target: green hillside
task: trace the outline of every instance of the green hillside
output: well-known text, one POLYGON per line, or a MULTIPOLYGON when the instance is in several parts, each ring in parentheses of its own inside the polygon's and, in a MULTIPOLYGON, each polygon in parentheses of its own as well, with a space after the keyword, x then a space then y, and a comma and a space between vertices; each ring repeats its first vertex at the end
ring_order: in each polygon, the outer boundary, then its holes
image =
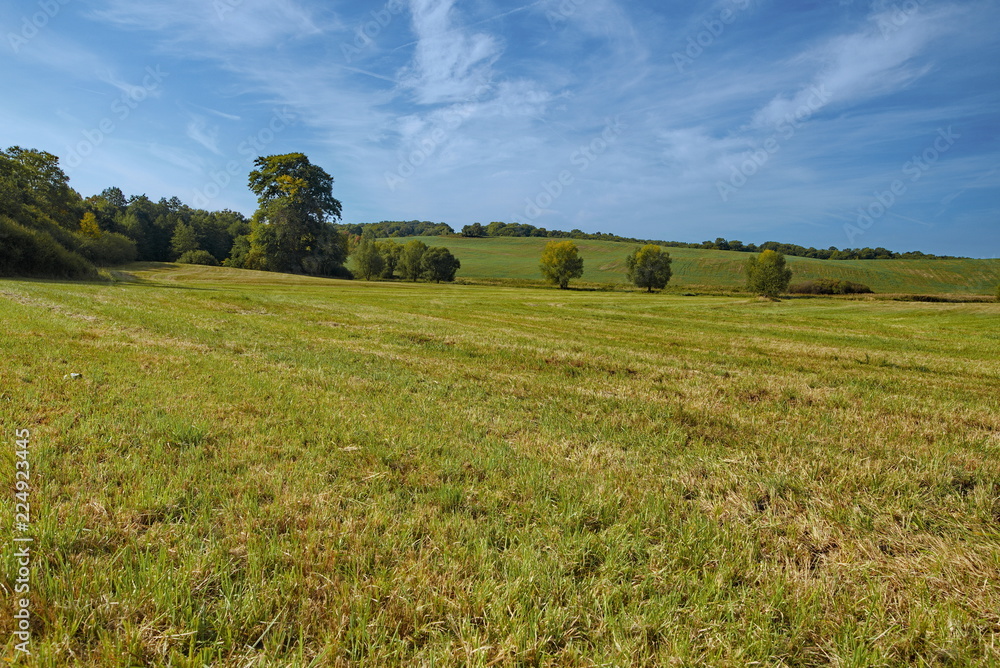
MULTIPOLYGON (((859 260, 839 261, 794 257, 787 257, 788 263, 795 273, 793 281, 821 278, 844 279, 869 285, 875 292, 938 294, 946 293, 991 294, 1000 282, 1000 259, 918 260, 859 260)), ((508 237, 493 238, 421 237, 428 245, 446 245, 462 261, 459 278, 541 279, 537 262, 548 239, 508 237)), ((668 248, 674 260, 671 286, 675 288, 736 288, 743 283, 742 267, 749 254, 736 252, 681 248, 668 248)), ((637 244, 599 241, 575 240, 586 263, 583 281, 595 283, 625 283, 624 259, 637 244)))

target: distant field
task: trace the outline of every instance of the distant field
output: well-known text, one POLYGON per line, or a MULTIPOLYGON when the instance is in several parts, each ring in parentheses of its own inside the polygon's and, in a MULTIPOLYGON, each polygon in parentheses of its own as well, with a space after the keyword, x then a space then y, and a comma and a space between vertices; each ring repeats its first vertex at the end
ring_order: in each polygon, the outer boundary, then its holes
MULTIPOLYGON (((893 293, 936 294, 946 293, 993 294, 1000 281, 1000 259, 982 260, 913 260, 835 261, 788 257, 796 281, 820 278, 844 279, 867 284, 876 292, 893 293)), ((548 239, 532 238, 492 238, 482 239, 422 237, 430 245, 446 245, 463 262, 458 278, 541 279, 537 262, 548 239)), ((672 285, 675 289, 720 288, 738 288, 743 282, 742 268, 748 254, 735 252, 677 248, 667 248, 674 259, 672 285)), ((576 240, 585 262, 583 281, 595 283, 621 283, 625 281, 624 259, 637 245, 627 243, 576 240)), ((397 239, 403 243, 409 239, 397 239)))
MULTIPOLYGON (((1000 663, 1000 304, 939 304, 813 299, 773 303, 744 298, 312 279, 219 268, 135 265, 137 280, 114 284, 0 280, 0 419, 6 488, 0 508, 13 521, 14 429, 30 428, 32 657, 17 662, 27 666, 822 666, 986 666, 1000 663)), ((5 548, 0 633, 11 656, 16 558, 5 548)), ((474 268, 473 244, 446 241, 474 268)))

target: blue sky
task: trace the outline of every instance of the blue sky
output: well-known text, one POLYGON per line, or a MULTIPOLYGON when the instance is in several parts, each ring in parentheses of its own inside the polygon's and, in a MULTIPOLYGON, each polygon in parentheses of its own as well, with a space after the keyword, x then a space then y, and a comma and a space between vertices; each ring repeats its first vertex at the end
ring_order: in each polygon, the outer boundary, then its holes
POLYGON ((15 0, 0 7, 0 87, 0 144, 44 149, 59 155, 74 187, 86 197, 112 185, 156 199, 175 195, 196 207, 254 212, 255 202, 245 183, 254 156, 301 151, 333 175, 346 222, 422 219, 461 225, 492 220, 697 242, 719 236, 757 243, 776 240, 820 247, 874 247, 1000 258, 1000 5, 995 2, 894 2, 726 0, 709 2, 594 0, 391 0, 384 2, 265 0, 15 0))

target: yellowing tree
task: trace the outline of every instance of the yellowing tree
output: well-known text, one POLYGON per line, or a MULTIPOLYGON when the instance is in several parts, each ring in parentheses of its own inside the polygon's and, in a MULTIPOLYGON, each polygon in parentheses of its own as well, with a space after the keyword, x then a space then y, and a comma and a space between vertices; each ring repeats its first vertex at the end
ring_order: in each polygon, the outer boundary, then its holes
POLYGON ((569 280, 581 277, 583 273, 583 259, 579 257, 577 246, 571 241, 550 241, 546 246, 542 254, 540 268, 543 275, 547 280, 563 289, 568 287, 569 280))
POLYGON ((646 288, 649 293, 654 289, 661 290, 666 286, 672 275, 670 254, 662 250, 658 245, 648 244, 632 253, 626 260, 627 274, 628 280, 638 287, 646 288))
POLYGON ((782 254, 772 250, 765 250, 759 256, 749 258, 746 263, 745 268, 748 289, 755 293, 775 300, 778 295, 787 291, 793 272, 787 268, 785 258, 782 254))
POLYGON ((92 212, 85 212, 80 224, 80 234, 85 237, 95 239, 101 237, 102 233, 95 216, 92 212))

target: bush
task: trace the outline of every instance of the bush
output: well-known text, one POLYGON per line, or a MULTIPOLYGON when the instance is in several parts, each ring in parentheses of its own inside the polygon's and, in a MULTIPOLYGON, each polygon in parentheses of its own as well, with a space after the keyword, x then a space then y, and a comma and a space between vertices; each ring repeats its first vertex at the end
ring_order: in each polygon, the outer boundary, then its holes
POLYGON ((852 294, 870 294, 873 292, 870 287, 866 285, 845 280, 825 279, 818 279, 794 284, 789 286, 789 292, 799 294, 831 295, 852 294))
POLYGON ((219 266, 218 260, 206 250, 194 250, 185 252, 178 258, 177 262, 183 264, 188 264, 214 266, 219 266))
POLYGON ((51 236, 42 231, 28 228, 4 216, 0 216, 0 276, 45 276, 61 278, 95 278, 97 274, 92 264, 78 254, 69 250, 60 244, 51 236))
POLYGON ((135 242, 120 233, 103 232, 96 238, 86 237, 80 247, 80 253, 97 266, 113 266, 120 265, 135 261, 139 255, 135 242))

